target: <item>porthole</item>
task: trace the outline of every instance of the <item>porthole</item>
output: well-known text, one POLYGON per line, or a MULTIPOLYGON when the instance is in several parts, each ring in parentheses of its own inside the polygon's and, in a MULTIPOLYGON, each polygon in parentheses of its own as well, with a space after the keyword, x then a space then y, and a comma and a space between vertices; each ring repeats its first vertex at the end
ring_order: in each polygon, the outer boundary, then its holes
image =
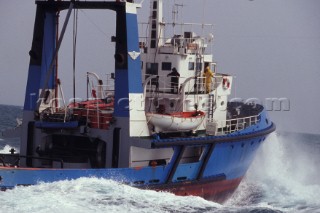
POLYGON ((144 184, 146 182, 142 180, 140 181, 134 181, 134 184, 137 185, 144 184))
POLYGON ((159 183, 161 181, 158 179, 153 179, 148 181, 150 182, 148 183, 159 183))
POLYGON ((225 103, 223 100, 221 103, 221 105, 222 107, 225 103))
POLYGON ((177 179, 178 181, 182 181, 187 179, 188 178, 184 176, 182 177, 178 177, 177 179))
POLYGON ((124 61, 124 57, 123 54, 120 54, 118 53, 114 55, 115 60, 117 64, 122 65, 123 65, 125 60, 124 61))

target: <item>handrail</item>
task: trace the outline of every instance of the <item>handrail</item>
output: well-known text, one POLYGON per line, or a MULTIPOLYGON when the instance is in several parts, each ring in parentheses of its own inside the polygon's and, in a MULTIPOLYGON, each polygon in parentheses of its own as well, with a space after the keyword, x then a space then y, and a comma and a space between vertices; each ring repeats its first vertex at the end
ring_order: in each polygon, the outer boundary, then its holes
POLYGON ((271 123, 271 125, 263 129, 258 131, 254 131, 247 134, 231 135, 226 136, 228 137, 222 137, 218 136, 218 137, 211 136, 203 137, 198 137, 194 139, 196 140, 173 140, 169 138, 167 139, 162 139, 158 138, 153 140, 151 146, 153 148, 164 148, 168 147, 181 146, 183 145, 188 146, 192 146, 196 145, 196 146, 209 144, 222 143, 238 142, 240 140, 245 140, 262 136, 265 136, 275 131, 276 127, 274 123, 271 123))
POLYGON ((188 94, 197 93, 195 92, 200 93, 205 91, 205 82, 206 78, 205 77, 197 76, 198 77, 193 76, 188 78, 181 84, 182 90, 181 90, 183 94, 188 94), (192 85, 190 85, 192 79, 193 80, 199 80, 197 79, 201 80, 198 82, 194 82, 194 84, 192 85), (200 86, 196 89, 195 89, 194 85, 197 84, 200 86), (186 92, 186 87, 189 89, 186 92), (188 88, 187 86, 188 85, 188 88))
MULTIPOLYGON (((171 84, 171 81, 165 81, 161 82, 160 79, 166 78, 164 79, 169 79, 173 76, 161 75, 152 75, 146 74, 147 77, 143 84, 144 94, 146 94, 148 90, 148 87, 154 86, 154 84, 152 84, 152 80, 155 79, 157 79, 157 87, 158 91, 163 92, 168 91, 168 93, 170 93, 169 91, 172 89, 170 85, 169 87, 168 84, 171 84)), ((200 80, 200 84, 199 82, 197 83, 199 86, 198 90, 204 92, 205 77, 197 76, 198 77, 193 76, 191 77, 186 78, 182 77, 177 77, 182 80, 184 82, 175 86, 179 87, 177 86, 181 85, 180 86, 178 93, 183 93, 183 91, 186 93, 190 94, 195 91, 194 84, 190 85, 191 80, 201 79, 200 80)))
MULTIPOLYGON (((175 23, 170 22, 166 22, 166 25, 170 25, 177 26, 179 29, 178 28, 176 32, 175 30, 175 34, 178 34, 183 35, 184 32, 194 32, 200 35, 197 36, 204 37, 206 36, 205 33, 211 33, 212 35, 214 25, 210 23, 185 23, 173 22, 175 23)), ((149 22, 141 22, 137 23, 139 24, 141 31, 141 32, 145 32, 148 33, 148 30, 146 30, 150 24, 149 22)), ((149 36, 144 36, 146 37, 139 37, 142 38, 146 38, 149 36)), ((159 38, 162 39, 164 38, 159 38)))
POLYGON ((159 75, 151 75, 148 77, 147 78, 144 82, 143 85, 143 89, 145 95, 147 91, 147 88, 148 84, 152 85, 152 79, 160 78, 159 77, 159 75))
POLYGON ((56 161, 60 161, 60 167, 63 168, 64 168, 64 163, 63 159, 51 158, 42 157, 30 156, 25 155, 9 154, 1 154, 0 159, 3 164, 3 166, 6 166, 3 158, 1 157, 4 156, 16 157, 16 159, 14 165, 18 166, 17 163, 18 162, 20 161, 20 158, 24 158, 29 159, 27 158, 36 159, 45 160, 56 161))
POLYGON ((212 123, 217 125, 213 125, 216 129, 213 131, 217 134, 223 135, 232 133, 238 131, 242 130, 248 127, 256 124, 260 121, 261 117, 261 113, 257 115, 244 117, 231 119, 223 120, 222 120, 218 122, 213 119, 214 118, 209 118, 207 119, 207 123, 212 123), (222 124, 219 126, 224 126, 224 128, 217 128, 219 123, 220 124, 222 124))

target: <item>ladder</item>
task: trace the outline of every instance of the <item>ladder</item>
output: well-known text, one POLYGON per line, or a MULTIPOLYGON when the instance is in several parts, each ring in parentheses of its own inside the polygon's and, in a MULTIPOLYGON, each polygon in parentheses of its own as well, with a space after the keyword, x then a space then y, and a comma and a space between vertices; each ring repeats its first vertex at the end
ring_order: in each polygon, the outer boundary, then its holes
POLYGON ((214 120, 213 118, 213 114, 215 110, 215 99, 214 94, 209 94, 208 110, 207 121, 206 130, 206 134, 211 135, 216 135, 217 133, 217 124, 214 120))
POLYGON ((214 94, 209 94, 208 110, 208 118, 207 116, 208 121, 213 122, 213 114, 215 110, 214 106, 215 108, 215 105, 214 94))

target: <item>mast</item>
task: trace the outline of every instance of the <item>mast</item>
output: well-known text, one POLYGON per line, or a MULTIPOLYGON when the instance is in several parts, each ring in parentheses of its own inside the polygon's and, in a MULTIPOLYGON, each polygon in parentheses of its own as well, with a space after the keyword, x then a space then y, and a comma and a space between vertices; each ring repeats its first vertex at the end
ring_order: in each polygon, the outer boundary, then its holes
POLYGON ((149 19, 149 23, 150 29, 148 38, 149 50, 151 54, 156 52, 159 46, 162 46, 164 42, 163 43, 164 35, 164 31, 163 12, 163 0, 152 0, 151 3, 151 11, 149 19))

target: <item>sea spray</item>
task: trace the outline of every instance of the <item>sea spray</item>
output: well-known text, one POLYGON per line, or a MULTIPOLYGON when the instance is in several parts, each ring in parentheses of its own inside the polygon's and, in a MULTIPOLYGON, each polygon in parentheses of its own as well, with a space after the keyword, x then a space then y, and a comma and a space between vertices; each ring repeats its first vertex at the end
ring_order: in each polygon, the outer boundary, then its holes
POLYGON ((10 150, 14 149, 16 152, 19 152, 19 149, 16 147, 11 146, 7 144, 3 144, 5 145, 2 147, 0 145, 0 154, 10 154, 10 150))
POLYGON ((286 135, 273 133, 270 137, 264 144, 259 151, 254 161, 245 178, 232 198, 228 202, 229 205, 253 205, 257 207, 263 205, 269 206, 285 212, 320 212, 320 202, 318 198, 320 197, 320 184, 315 181, 310 181, 308 177, 312 176, 316 177, 315 171, 318 167, 316 163, 319 158, 319 153, 309 151, 318 145, 314 143, 310 144, 305 134, 294 137, 286 135))

